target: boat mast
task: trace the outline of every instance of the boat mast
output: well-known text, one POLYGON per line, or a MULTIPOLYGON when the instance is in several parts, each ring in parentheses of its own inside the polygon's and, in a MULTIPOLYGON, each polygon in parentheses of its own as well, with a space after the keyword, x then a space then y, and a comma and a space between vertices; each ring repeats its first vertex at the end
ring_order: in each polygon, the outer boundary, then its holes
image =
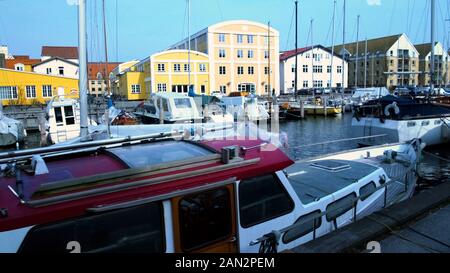
POLYGON ((268 57, 268 86, 267 95, 270 96, 271 92, 271 61, 270 54, 271 56, 270 47, 270 27, 271 29, 270 20, 268 23, 268 57))
POLYGON ((296 0, 295 3, 295 82, 294 87, 295 87, 294 91, 295 101, 297 101, 298 80, 298 1, 296 0))
POLYGON ((334 38, 335 30, 335 20, 336 4, 336 0, 334 0, 333 10, 332 25, 332 47, 331 62, 330 81, 330 88, 333 88, 333 70, 334 72, 333 64, 334 60, 335 44, 334 38))
POLYGON ((103 77, 106 83, 106 85, 105 89, 108 101, 107 103, 105 115, 107 124, 107 133, 109 137, 111 136, 111 132, 109 118, 109 106, 108 108, 110 98, 111 96, 109 86, 109 81, 106 79, 109 79, 108 70, 108 52, 107 39, 106 18, 105 0, 102 1, 103 19, 103 25, 105 53, 105 68, 104 72, 105 72, 103 77))
POLYGON ((345 67, 346 51, 345 36, 346 32, 345 34, 346 13, 346 0, 344 0, 343 13, 343 49, 342 54, 343 52, 342 67, 341 71, 342 75, 342 81, 341 85, 342 89, 342 94, 344 94, 345 87, 344 83, 345 79, 345 67))
POLYGON ((310 22, 310 27, 311 45, 311 61, 312 65, 311 70, 312 83, 313 89, 316 87, 318 87, 318 85, 317 83, 315 87, 314 84, 314 50, 313 33, 313 19, 311 19, 310 22))
POLYGON ((190 25, 191 9, 190 4, 191 4, 190 0, 187 0, 188 10, 188 94, 190 94, 191 88, 191 42, 190 25))
POLYGON ((368 45, 367 36, 365 39, 365 54, 364 71, 364 88, 368 87, 367 86, 367 67, 368 51, 367 53, 368 49, 368 45))
POLYGON ((87 42, 86 23, 86 0, 79 0, 78 13, 78 21, 79 46, 79 83, 80 105, 80 137, 82 138, 87 137, 88 133, 88 117, 87 106, 88 108, 87 99, 87 88, 88 84, 87 69, 87 47, 86 40, 87 42))
POLYGON ((356 50, 356 54, 355 65, 356 63, 355 70, 355 88, 359 87, 358 86, 358 69, 359 51, 359 29, 360 15, 358 15, 357 18, 357 27, 356 50))
POLYGON ((431 94, 434 93, 435 77, 435 29, 434 31, 435 25, 435 0, 431 0, 431 57, 430 76, 431 77, 430 84, 431 94))

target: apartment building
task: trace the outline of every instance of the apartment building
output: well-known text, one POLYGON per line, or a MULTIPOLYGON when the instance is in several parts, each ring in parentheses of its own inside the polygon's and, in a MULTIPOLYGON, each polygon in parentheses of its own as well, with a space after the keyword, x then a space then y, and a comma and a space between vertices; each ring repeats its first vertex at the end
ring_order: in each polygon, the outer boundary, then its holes
POLYGON ((348 78, 346 73, 344 76, 344 83, 342 83, 343 71, 348 71, 348 65, 346 61, 343 68, 343 61, 342 57, 334 53, 330 50, 320 45, 315 46, 297 49, 297 53, 298 71, 296 71, 296 50, 291 50, 280 53, 280 87, 281 93, 292 93, 295 89, 295 75, 297 72, 297 90, 313 88, 333 88, 345 86, 345 89, 348 85, 347 82, 348 78))
POLYGON ((235 21, 225 21, 208 27, 191 36, 191 40, 186 39, 175 44, 169 49, 188 49, 188 43, 190 41, 191 49, 195 51, 201 52, 209 56, 209 89, 207 93, 214 91, 219 91, 226 94, 236 91, 244 91, 254 93, 258 95, 271 95, 273 90, 277 94, 279 94, 279 32, 273 28, 263 24, 255 22, 243 20, 237 20, 235 21))
MULTIPOLYGON (((107 89, 107 84, 111 84, 109 82, 110 76, 112 72, 116 67, 120 65, 120 63, 114 62, 105 63, 93 62, 88 62, 88 92, 89 94, 97 97, 104 96, 107 89)), ((111 86, 109 86, 109 92, 111 92, 111 86)))
POLYGON ((351 43, 345 45, 345 52, 343 46, 339 45, 335 47, 336 52, 345 57, 348 62, 348 83, 350 87, 394 86, 417 85, 420 72, 419 69, 419 53, 409 39, 405 34, 395 35, 368 40, 364 40, 351 43))
POLYGON ((8 59, 5 60, 5 68, 14 70, 19 71, 23 71, 32 72, 33 70, 33 65, 34 65, 40 62, 40 59, 33 59, 28 56, 24 55, 14 55, 16 56, 12 56, 12 58, 8 59))
MULTIPOLYGON (((449 71, 449 56, 441 42, 436 42, 434 49, 434 58, 435 62, 434 75, 434 81, 435 85, 442 85, 444 86, 450 84, 449 71)), ((429 86, 431 83, 431 77, 430 73, 431 63, 431 43, 424 44, 414 45, 420 54, 419 69, 421 73, 419 75, 419 86, 429 86)))

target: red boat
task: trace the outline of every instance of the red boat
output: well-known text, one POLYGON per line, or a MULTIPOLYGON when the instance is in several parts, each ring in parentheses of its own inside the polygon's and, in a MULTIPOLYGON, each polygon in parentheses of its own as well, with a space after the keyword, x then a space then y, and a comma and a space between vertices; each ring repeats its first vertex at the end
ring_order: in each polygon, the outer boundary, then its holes
POLYGON ((391 198, 397 202, 412 195, 415 183, 415 162, 408 166, 404 163, 417 155, 410 144, 381 147, 333 156, 325 160, 308 163, 295 163, 273 145, 259 140, 223 140, 194 142, 171 138, 169 134, 127 138, 42 148, 0 154, 2 176, 0 180, 0 252, 205 252, 265 252, 288 249, 327 233, 380 208, 371 205, 389 206, 391 198), (388 163, 377 158, 387 149, 395 149, 394 157, 388 163), (405 173, 401 178, 393 178, 388 169, 394 174, 405 173), (352 159, 361 157, 361 162, 352 159))

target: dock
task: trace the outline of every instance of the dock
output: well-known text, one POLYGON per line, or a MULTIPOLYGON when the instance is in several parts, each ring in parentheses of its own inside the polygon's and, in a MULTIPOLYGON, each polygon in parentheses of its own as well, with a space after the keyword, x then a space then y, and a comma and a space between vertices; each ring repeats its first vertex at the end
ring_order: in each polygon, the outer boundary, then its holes
POLYGON ((447 230, 450 223, 450 183, 444 183, 425 191, 408 200, 394 205, 326 235, 310 242, 287 251, 293 253, 348 253, 371 252, 367 249, 373 244, 378 245, 380 252, 450 252, 450 235, 447 230))

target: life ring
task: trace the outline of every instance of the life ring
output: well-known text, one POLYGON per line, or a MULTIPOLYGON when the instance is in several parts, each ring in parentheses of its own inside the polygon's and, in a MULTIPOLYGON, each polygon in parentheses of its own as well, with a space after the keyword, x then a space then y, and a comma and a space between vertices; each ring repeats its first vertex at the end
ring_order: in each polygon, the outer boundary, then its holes
POLYGON ((393 102, 393 103, 386 106, 384 110, 384 113, 386 117, 390 116, 390 109, 394 109, 394 111, 395 115, 399 115, 400 114, 400 110, 397 104, 397 102, 393 102))

